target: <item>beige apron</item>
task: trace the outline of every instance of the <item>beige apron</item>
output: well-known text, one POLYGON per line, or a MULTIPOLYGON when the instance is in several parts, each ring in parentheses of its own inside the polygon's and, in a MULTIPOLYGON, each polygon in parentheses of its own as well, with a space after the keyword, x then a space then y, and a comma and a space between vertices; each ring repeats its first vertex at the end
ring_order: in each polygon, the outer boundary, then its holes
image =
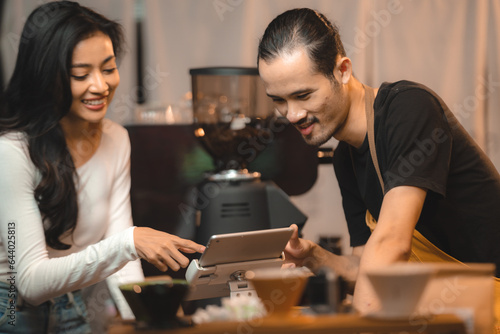
MULTIPOLYGON (((448 262, 465 264, 444 252, 433 244, 431 242, 415 229, 414 228, 412 240, 411 254, 408 262, 448 262)), ((375 149, 374 132, 374 116, 373 105, 374 99, 373 90, 365 88, 365 108, 367 120, 367 128, 371 156, 383 191, 384 185, 377 158, 375 149)), ((497 334, 500 334, 500 279, 495 277, 495 304, 494 308, 496 329, 497 334)), ((366 217, 366 223, 372 232, 375 228, 377 222, 367 210, 366 217)))

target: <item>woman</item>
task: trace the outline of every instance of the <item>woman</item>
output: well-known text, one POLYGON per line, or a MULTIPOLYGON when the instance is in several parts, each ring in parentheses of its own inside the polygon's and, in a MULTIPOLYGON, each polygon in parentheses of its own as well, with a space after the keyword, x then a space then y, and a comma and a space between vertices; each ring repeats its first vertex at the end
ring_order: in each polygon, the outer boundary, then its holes
POLYGON ((116 63, 121 51, 122 31, 118 24, 74 2, 49 2, 34 10, 27 20, 21 37, 15 70, 4 95, 0 111, 0 281, 0 332, 32 333, 53 332, 91 333, 79 289, 103 280, 112 275, 119 283, 143 278, 139 258, 145 259, 163 271, 187 266, 188 260, 180 251, 191 253, 204 251, 204 247, 188 240, 147 228, 132 226, 129 193, 130 182, 129 165, 130 145, 126 129, 104 118, 120 79, 116 63))

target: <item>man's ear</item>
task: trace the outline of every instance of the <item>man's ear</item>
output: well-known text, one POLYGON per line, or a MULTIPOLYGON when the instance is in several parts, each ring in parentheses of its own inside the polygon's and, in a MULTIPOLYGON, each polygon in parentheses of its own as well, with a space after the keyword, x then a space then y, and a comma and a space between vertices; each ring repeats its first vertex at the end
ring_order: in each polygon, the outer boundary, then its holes
POLYGON ((346 85, 349 81, 352 75, 352 65, 351 60, 347 57, 340 57, 342 58, 338 58, 334 71, 334 75, 337 80, 341 83, 346 85))

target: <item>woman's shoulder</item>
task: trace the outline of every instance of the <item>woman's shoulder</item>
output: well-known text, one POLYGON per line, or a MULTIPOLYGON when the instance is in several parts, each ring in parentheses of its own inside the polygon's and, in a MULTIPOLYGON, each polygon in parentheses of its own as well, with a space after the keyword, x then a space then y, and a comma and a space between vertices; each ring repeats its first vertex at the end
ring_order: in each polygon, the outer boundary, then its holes
POLYGON ((0 159, 2 163, 0 163, 1 167, 0 169, 4 170, 6 168, 12 168, 16 169, 21 168, 27 168, 30 170, 35 170, 34 164, 31 160, 29 152, 26 134, 22 132, 10 132, 0 135, 0 159))
POLYGON ((104 140, 111 140, 115 146, 121 144, 129 144, 129 138, 128 131, 121 125, 109 119, 104 119, 102 125, 102 135, 104 140))
POLYGON ((27 140, 25 132, 13 131, 9 132, 0 135, 0 151, 2 155, 11 153, 20 152, 24 154, 28 153, 27 140))
POLYGON ((109 136, 115 138, 119 138, 128 137, 128 133, 126 129, 121 125, 109 119, 105 118, 102 122, 102 127, 103 135, 109 136))
POLYGON ((118 153, 119 154, 128 151, 130 148, 130 140, 128 135, 128 131, 121 125, 109 119, 104 119, 102 125, 102 133, 101 144, 104 149, 110 152, 118 153))

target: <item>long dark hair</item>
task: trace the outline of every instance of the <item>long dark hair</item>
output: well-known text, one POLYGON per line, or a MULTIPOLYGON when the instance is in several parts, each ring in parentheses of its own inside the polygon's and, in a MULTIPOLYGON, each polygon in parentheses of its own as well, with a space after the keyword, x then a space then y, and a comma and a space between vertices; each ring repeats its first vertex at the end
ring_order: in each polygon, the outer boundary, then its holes
POLYGON ((69 249, 70 245, 64 244, 59 240, 62 235, 75 229, 78 215, 78 209, 75 183, 76 179, 75 167, 67 146, 59 121, 69 112, 72 101, 72 95, 70 83, 70 71, 74 47, 81 41, 90 37, 97 32, 101 32, 110 37, 117 58, 122 52, 123 31, 120 25, 89 9, 74 2, 62 1, 46 3, 35 9, 28 18, 25 24, 20 41, 16 64, 12 77, 4 93, 0 107, 0 135, 13 130, 25 132, 28 143, 30 158, 41 174, 41 181, 33 192, 44 220, 46 243, 54 249, 69 249))
POLYGON ((260 41, 258 49, 258 58, 268 62, 279 56, 282 56, 293 51, 298 47, 304 47, 315 66, 314 70, 325 75, 328 78, 333 79, 333 72, 338 54, 342 57, 346 55, 339 33, 338 28, 329 21, 323 14, 308 8, 297 8, 285 12, 276 17, 267 27, 263 36, 260 41))

